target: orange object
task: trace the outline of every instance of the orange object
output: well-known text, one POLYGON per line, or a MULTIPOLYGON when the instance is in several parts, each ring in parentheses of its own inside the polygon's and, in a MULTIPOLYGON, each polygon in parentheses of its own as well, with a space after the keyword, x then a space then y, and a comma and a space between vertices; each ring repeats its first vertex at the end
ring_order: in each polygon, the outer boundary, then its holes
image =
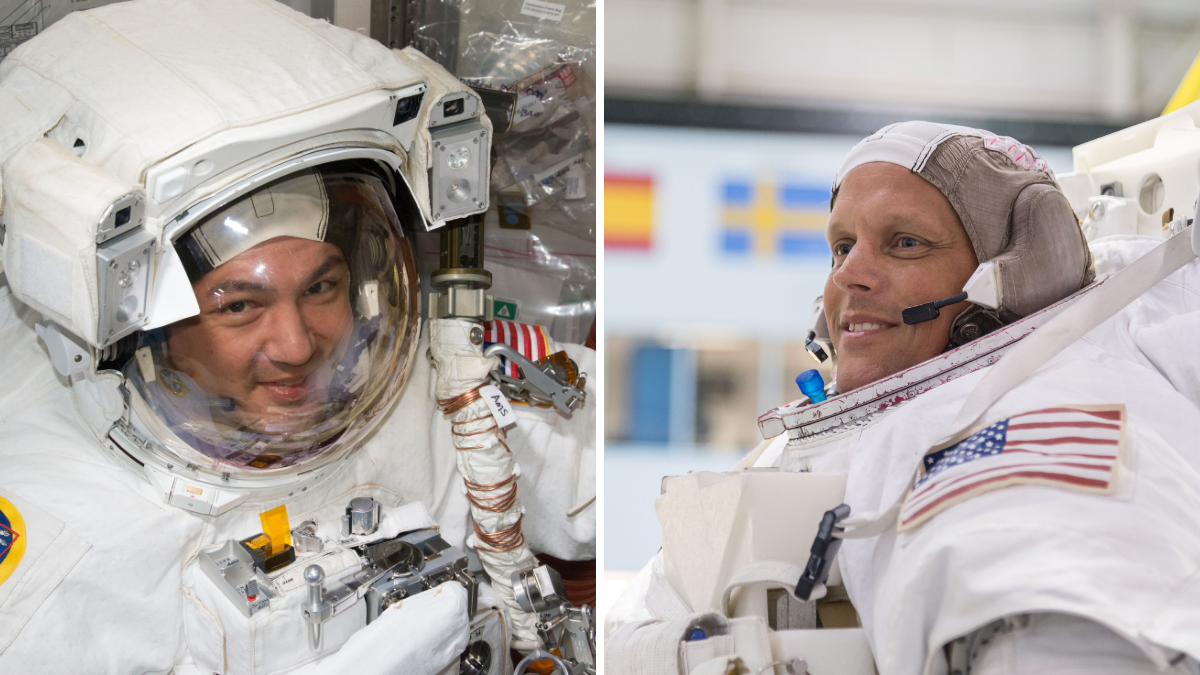
POLYGON ((264 534, 259 534, 259 535, 248 541, 246 545, 257 552, 263 551, 269 547, 271 543, 271 538, 264 534))
POLYGON ((270 539, 270 554, 275 555, 291 544, 289 523, 285 504, 259 514, 265 536, 270 539))
POLYGON ((569 383, 573 386, 577 385, 579 375, 576 364, 572 361, 565 351, 560 351, 547 356, 537 361, 538 365, 543 365, 548 362, 558 365, 564 372, 569 383))
MULTIPOLYGON (((547 659, 531 662, 527 669, 527 673, 533 673, 537 675, 553 675, 555 671, 555 664, 553 660, 547 659)), ((561 658, 561 653, 559 649, 554 649, 551 653, 561 658)))

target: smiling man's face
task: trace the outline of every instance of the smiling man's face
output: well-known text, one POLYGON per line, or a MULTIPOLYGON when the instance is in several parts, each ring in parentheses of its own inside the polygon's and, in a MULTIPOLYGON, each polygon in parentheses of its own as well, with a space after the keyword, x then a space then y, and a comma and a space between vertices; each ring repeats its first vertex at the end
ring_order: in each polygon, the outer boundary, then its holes
POLYGON ((851 391, 938 355, 946 348, 954 318, 969 305, 965 302, 942 308, 938 319, 910 326, 903 323, 901 314, 905 308, 959 294, 978 264, 969 238, 951 204, 936 187, 904 167, 886 162, 871 162, 851 170, 841 184, 830 217, 827 236, 833 255, 833 267, 824 289, 824 310, 838 360, 836 377, 839 392, 851 391))
POLYGON ((201 311, 199 315, 171 326, 167 335, 172 364, 190 376, 207 394, 233 400, 233 417, 243 426, 259 431, 283 431, 312 422, 323 410, 333 368, 353 324, 349 297, 350 271, 339 248, 331 244, 292 237, 277 237, 251 248, 202 277, 193 286, 201 311))

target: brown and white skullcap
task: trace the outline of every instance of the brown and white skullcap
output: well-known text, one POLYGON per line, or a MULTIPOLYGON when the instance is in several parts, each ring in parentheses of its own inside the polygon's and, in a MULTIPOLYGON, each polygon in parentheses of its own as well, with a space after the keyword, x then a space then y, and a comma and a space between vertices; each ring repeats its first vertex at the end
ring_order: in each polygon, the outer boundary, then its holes
POLYGON ((1078 222, 1051 169, 1031 148, 1013 139, 972 128, 919 121, 891 124, 855 145, 835 176, 834 197, 847 174, 862 164, 881 161, 904 166, 934 185, 946 196, 964 226, 979 262, 994 261, 999 269, 1002 297, 999 318, 1006 323, 1037 311, 1064 298, 1090 283, 1094 276, 1092 257, 1078 222))

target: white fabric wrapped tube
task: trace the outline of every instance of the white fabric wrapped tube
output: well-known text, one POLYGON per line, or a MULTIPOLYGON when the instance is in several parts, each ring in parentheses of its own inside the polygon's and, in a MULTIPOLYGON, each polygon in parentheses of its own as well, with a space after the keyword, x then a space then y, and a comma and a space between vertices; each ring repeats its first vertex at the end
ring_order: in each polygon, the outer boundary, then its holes
MULTIPOLYGON (((466 480, 479 485, 498 484, 514 476, 514 462, 512 454, 499 438, 499 430, 487 432, 496 424, 484 400, 477 400, 448 416, 453 431, 459 472, 466 480)), ((439 400, 446 400, 472 390, 486 383, 488 375, 498 364, 498 358, 483 356, 481 348, 470 341, 470 330, 478 325, 464 320, 430 320, 430 353, 437 369, 436 395, 439 400)), ((468 544, 476 550, 496 592, 509 607, 515 641, 536 642, 536 616, 522 610, 514 599, 511 578, 513 572, 536 563, 522 537, 520 545, 508 551, 498 552, 472 533, 467 538, 468 544)), ((498 533, 519 525, 523 510, 519 499, 513 499, 508 509, 498 512, 471 506, 471 515, 478 528, 485 533, 498 533)), ((469 489, 468 493, 476 499, 487 500, 496 497, 496 493, 469 489)))

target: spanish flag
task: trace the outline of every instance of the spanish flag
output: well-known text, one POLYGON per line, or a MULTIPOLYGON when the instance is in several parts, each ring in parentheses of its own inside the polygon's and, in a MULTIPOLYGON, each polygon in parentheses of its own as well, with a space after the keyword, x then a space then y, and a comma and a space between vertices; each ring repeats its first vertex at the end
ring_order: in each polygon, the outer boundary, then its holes
POLYGON ((649 176, 621 175, 606 174, 604 182, 604 244, 606 248, 633 250, 650 250, 652 242, 653 218, 653 178, 649 176))

